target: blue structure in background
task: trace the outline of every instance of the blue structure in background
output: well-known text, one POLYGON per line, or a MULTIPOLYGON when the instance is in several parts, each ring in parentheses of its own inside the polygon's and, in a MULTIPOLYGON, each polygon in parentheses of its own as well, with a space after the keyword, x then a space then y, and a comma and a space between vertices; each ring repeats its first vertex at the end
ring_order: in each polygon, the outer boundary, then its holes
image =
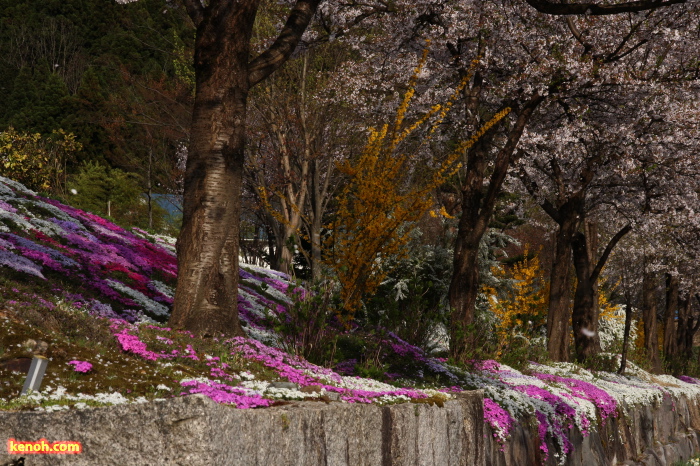
MULTIPOLYGON (((182 214, 182 208, 183 200, 182 196, 174 194, 163 194, 153 193, 151 194, 153 201, 167 212, 166 222, 171 225, 177 226, 181 220, 182 214)), ((143 197, 146 197, 145 193, 143 197)))

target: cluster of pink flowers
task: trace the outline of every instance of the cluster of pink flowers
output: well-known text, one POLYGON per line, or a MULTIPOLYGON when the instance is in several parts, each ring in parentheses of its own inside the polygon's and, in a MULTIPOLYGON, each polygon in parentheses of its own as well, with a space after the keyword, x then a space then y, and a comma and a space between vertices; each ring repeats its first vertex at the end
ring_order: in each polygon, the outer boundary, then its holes
POLYGON ((414 399, 422 399, 427 398, 426 394, 419 390, 404 388, 377 390, 371 390, 344 386, 355 380, 361 383, 362 379, 358 377, 346 379, 330 369, 318 366, 279 350, 265 345, 255 340, 238 337, 229 340, 235 353, 241 354, 246 358, 258 361, 275 370, 281 377, 285 377, 291 382, 304 386, 314 385, 319 386, 327 391, 341 394, 341 400, 351 403, 372 403, 384 397, 404 397, 414 399), (328 381, 338 385, 328 385, 328 381))
MULTIPOLYGON (((177 273, 177 264, 173 249, 150 243, 146 232, 136 229, 134 234, 97 216, 21 190, 0 177, 0 218, 7 218, 19 226, 18 231, 0 233, 0 266, 45 280, 55 273, 75 280, 101 300, 106 299, 110 304, 59 289, 52 290, 57 296, 95 314, 112 319, 110 327, 122 350, 148 360, 183 358, 201 360, 191 344, 176 348, 172 335, 155 337, 160 343, 173 347, 167 351, 153 351, 138 335, 138 326, 129 324, 145 316, 164 317, 173 301, 172 291, 177 273), (25 216, 26 210, 40 212, 45 218, 25 216)), ((614 397, 592 383, 575 378, 536 372, 532 375, 524 375, 513 371, 493 360, 472 361, 473 374, 465 374, 442 358, 433 358, 422 349, 403 340, 394 333, 388 333, 382 342, 391 358, 401 362, 384 374, 393 380, 412 374, 419 378, 425 373, 438 376, 452 387, 439 390, 446 393, 460 392, 463 386, 495 388, 484 400, 484 419, 494 430, 499 441, 504 441, 512 429, 517 414, 524 408, 511 405, 508 396, 516 394, 530 413, 535 412, 543 455, 548 456, 547 435, 554 436, 563 454, 569 453, 572 447, 564 431, 576 423, 585 436, 597 413, 602 421, 617 415, 618 406, 614 397)), ((428 397, 424 391, 407 388, 397 388, 365 379, 339 375, 352 374, 358 360, 348 360, 336 366, 337 371, 320 367, 256 340, 239 337, 227 340, 232 354, 256 361, 275 371, 280 377, 302 386, 316 385, 326 391, 340 394, 342 400, 351 403, 372 403, 390 397, 419 399, 428 397)), ((255 274, 240 268, 243 293, 239 296, 238 309, 247 329, 269 331, 264 318, 268 310, 283 314, 290 299, 283 294, 288 293, 304 298, 307 291, 300 287, 289 290, 290 278, 278 272, 251 268, 255 274)), ((269 406, 272 402, 247 387, 227 385, 241 379, 217 357, 206 357, 210 380, 183 381, 183 394, 201 393, 218 402, 242 408, 269 406)), ((54 304, 38 296, 23 298, 19 290, 13 288, 9 304, 28 299, 50 309, 54 304)), ((76 372, 86 373, 93 369, 88 361, 69 361, 76 372)), ((680 376, 681 381, 695 385, 700 384, 697 379, 680 376)), ((168 333, 172 329, 148 326, 168 333)))
POLYGON ((483 402, 484 416, 485 421, 489 423, 492 427, 494 432, 493 435, 502 443, 509 434, 514 421, 510 414, 490 398, 485 397, 483 402), (499 433, 503 436, 499 438, 499 433))
POLYGON ((536 417, 538 421, 538 432, 540 440, 540 449, 544 454, 544 460, 547 461, 549 454, 549 450, 546 442, 546 438, 548 429, 548 423, 547 416, 540 412, 541 411, 536 411, 536 417))
POLYGON ((74 371, 76 372, 87 373, 91 371, 93 367, 93 366, 90 362, 84 361, 73 360, 68 362, 68 364, 70 364, 74 366, 74 371))
POLYGON ((535 373, 534 376, 541 380, 559 383, 569 388, 576 397, 590 401, 597 407, 603 422, 608 418, 617 416, 617 401, 605 391, 588 382, 576 379, 546 374, 535 373))
POLYGON ((113 319, 110 328, 115 331, 114 335, 121 347, 123 351, 132 353, 148 360, 157 360, 157 359, 170 356, 160 353, 156 353, 148 350, 146 344, 140 340, 138 336, 129 333, 129 324, 117 319, 113 319))
POLYGON ((274 401, 266 399, 243 388, 235 387, 210 381, 206 383, 195 380, 181 382, 181 385, 189 390, 182 392, 181 395, 196 394, 202 394, 210 398, 215 402, 220 403, 233 405, 237 408, 242 409, 270 406, 274 401))

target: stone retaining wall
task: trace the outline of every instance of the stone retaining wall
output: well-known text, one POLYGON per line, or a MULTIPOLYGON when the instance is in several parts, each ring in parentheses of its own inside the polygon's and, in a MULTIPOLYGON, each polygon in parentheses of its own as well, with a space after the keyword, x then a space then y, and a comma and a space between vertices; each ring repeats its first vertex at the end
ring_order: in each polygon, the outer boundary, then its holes
MULTIPOLYGON (((80 455, 24 455, 26 465, 211 465, 378 466, 401 465, 520 466, 559 463, 554 453, 558 451, 552 438, 546 439, 550 457, 544 462, 535 418, 522 420, 513 427, 510 439, 503 445, 496 442, 488 425, 483 423, 483 392, 463 392, 457 400, 447 402, 443 407, 412 403, 383 406, 314 402, 294 402, 265 409, 239 410, 215 403, 203 396, 197 395, 158 402, 52 413, 28 412, 0 412, 0 442, 12 438, 23 441, 35 441, 45 437, 48 441, 67 440, 82 442, 83 451, 80 455)), ((637 406, 627 409, 629 415, 607 420, 602 429, 585 437, 575 428, 569 436, 575 450, 565 459, 566 466, 625 465, 665 466, 700 453, 700 407, 698 399, 668 397, 657 406, 637 406)), ((11 464, 21 456, 7 454, 3 444, 0 448, 0 465, 11 464)))
MULTIPOLYGON (((574 426, 568 437, 575 449, 566 459, 565 466, 618 465, 670 466, 676 461, 690 458, 700 453, 700 399, 682 396, 678 398, 666 396, 661 404, 644 406, 625 406, 628 415, 606 420, 605 424, 597 431, 585 437, 574 426)), ((532 419, 520 420, 513 428, 509 441, 502 445, 495 441, 489 425, 485 427, 486 433, 486 466, 558 465, 558 460, 553 453, 558 451, 553 438, 547 438, 547 448, 550 453, 546 462, 541 450, 537 424, 533 415, 532 419)))
MULTIPOLYGON (((200 395, 171 399, 167 401, 52 413, 28 412, 18 413, 0 412, 0 441, 11 438, 23 441, 35 441, 45 437, 47 441, 68 440, 82 442, 83 452, 78 455, 25 455, 25 465, 241 465, 340 466, 417 465, 468 466, 484 464, 482 392, 463 392, 458 400, 446 402, 442 408, 425 404, 406 403, 382 407, 378 406, 315 402, 296 402, 264 409, 240 410, 217 404, 200 395)), ((0 450, 0 466, 20 457, 7 454, 3 444, 0 450)))

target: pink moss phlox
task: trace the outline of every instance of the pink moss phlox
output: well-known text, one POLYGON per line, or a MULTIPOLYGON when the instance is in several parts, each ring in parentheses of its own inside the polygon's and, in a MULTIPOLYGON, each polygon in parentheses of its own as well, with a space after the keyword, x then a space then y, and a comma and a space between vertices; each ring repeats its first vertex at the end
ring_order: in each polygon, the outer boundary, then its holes
POLYGON ((320 374, 333 381, 338 382, 343 381, 341 377, 330 369, 320 367, 275 348, 269 347, 256 340, 242 337, 235 337, 226 341, 232 343, 232 348, 235 352, 240 353, 246 358, 256 360, 271 368, 275 369, 282 377, 287 377, 290 382, 297 383, 303 386, 319 383, 317 378, 308 375, 307 371, 312 371, 317 374, 320 374))
POLYGON ((41 267, 28 259, 13 253, 9 251, 0 249, 0 266, 4 265, 13 269, 19 272, 25 273, 36 276, 42 279, 47 280, 41 272, 41 267))
POLYGON ((568 404, 560 397, 542 388, 532 385, 519 385, 511 387, 515 390, 525 394, 529 397, 544 401, 554 408, 555 412, 567 419, 575 419, 576 413, 575 409, 568 404))
POLYGON ((476 360, 469 361, 473 366, 475 368, 482 371, 486 371, 496 373, 500 371, 501 367, 499 363, 494 360, 484 360, 480 361, 476 360))
POLYGON ((484 420, 489 423, 494 430, 494 435, 501 443, 508 436, 513 425, 514 421, 510 414, 494 401, 492 399, 484 397, 483 402, 483 408, 484 420), (501 435, 497 435, 500 431, 501 435))
MULTIPOLYGON (((239 288, 245 291, 254 297, 255 301, 259 304, 263 306, 268 309, 277 311, 279 313, 285 312, 287 310, 285 308, 276 302, 267 298, 259 293, 253 289, 245 286, 239 286, 239 288)), ((247 301, 244 302, 251 310, 253 307, 253 305, 247 301)), ((241 301, 239 298, 239 306, 241 301)))
POLYGON ((86 373, 90 372, 93 368, 93 366, 90 362, 84 361, 73 360, 68 362, 68 364, 70 364, 74 366, 74 370, 75 372, 86 373))
POLYGON ((256 340, 239 337, 235 337, 226 341, 231 343, 233 351, 241 354, 246 358, 256 360, 273 369, 281 376, 292 382, 302 386, 315 385, 320 385, 324 390, 341 394, 341 399, 349 403, 372 403, 380 400, 384 397, 404 396, 414 399, 420 399, 428 397, 425 393, 409 388, 400 388, 382 391, 376 391, 346 388, 328 385, 324 382, 329 381, 337 383, 343 383, 342 377, 330 369, 317 366, 306 361, 277 349, 264 345, 256 340))
POLYGON ((233 381, 234 379, 235 378, 225 372, 222 368, 216 367, 212 367, 210 370, 210 375, 215 378, 219 378, 224 379, 229 381, 233 381))
POLYGON ((149 325, 151 324, 144 326, 149 329, 158 330, 166 332, 170 332, 172 329, 170 328, 157 326, 155 325, 149 325))
POLYGON ((544 381, 560 383, 568 387, 575 396, 592 402, 598 409, 603 421, 609 417, 617 417, 617 403, 615 399, 603 390, 588 382, 576 379, 563 377, 547 374, 534 373, 534 376, 544 381))
POLYGON ((546 442, 546 438, 548 429, 548 423, 547 416, 539 411, 535 412, 538 423, 538 432, 540 440, 540 449, 544 455, 543 462, 547 460, 549 456, 549 452, 548 447, 546 442))
POLYGON ((285 281, 280 280, 267 277, 261 277, 261 281, 269 285, 273 288, 283 293, 286 293, 289 285, 289 283, 285 281))
POLYGON ((147 350, 147 345, 136 336, 129 333, 129 326, 128 328, 122 320, 112 319, 112 325, 109 327, 113 330, 119 330, 114 335, 124 352, 130 352, 148 360, 156 360, 167 356, 147 350))
POLYGON ((217 383, 212 381, 205 383, 195 380, 187 381, 180 383, 189 390, 184 394, 194 394, 198 393, 206 396, 218 403, 234 405, 238 409, 246 409, 264 406, 270 406, 274 401, 266 399, 257 394, 250 394, 245 389, 217 383))
POLYGON ((195 360, 199 360, 199 358, 196 354, 196 352, 192 346, 193 345, 187 345, 185 349, 186 356, 183 357, 195 360))
POLYGON ((0 200, 0 210, 2 210, 13 213, 17 213, 17 209, 12 206, 4 201, 0 200))
POLYGON ((419 391, 405 388, 400 388, 400 389, 376 392, 372 391, 357 389, 345 389, 345 395, 341 395, 341 399, 349 403, 372 403, 383 397, 388 396, 390 397, 403 396, 414 399, 422 399, 427 398, 427 395, 419 391))
POLYGON ((395 353, 401 356, 408 356, 418 361, 424 361, 426 357, 424 350, 414 345, 412 345, 399 337, 393 332, 388 332, 388 336, 396 341, 388 341, 395 353))

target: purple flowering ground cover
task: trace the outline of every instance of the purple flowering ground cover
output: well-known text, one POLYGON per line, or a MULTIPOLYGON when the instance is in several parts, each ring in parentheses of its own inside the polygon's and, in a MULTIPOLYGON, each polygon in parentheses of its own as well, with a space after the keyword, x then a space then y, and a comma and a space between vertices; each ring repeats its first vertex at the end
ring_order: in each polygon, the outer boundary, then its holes
POLYGON ((312 294, 295 284, 289 293, 290 279, 279 272, 244 265, 240 273, 239 313, 249 337, 200 339, 165 326, 172 303, 177 267, 173 240, 136 229, 127 230, 102 218, 35 194, 17 183, 0 177, 0 362, 0 409, 41 409, 50 411, 199 394, 240 409, 269 407, 282 400, 316 400, 351 403, 444 402, 461 390, 481 388, 485 391, 484 418, 497 442, 506 442, 514 425, 522 418, 536 419, 543 458, 553 454, 562 458, 572 450, 566 434, 575 427, 587 436, 608 419, 624 414, 625 406, 638 403, 653 403, 672 393, 700 393, 700 381, 689 377, 652 376, 632 365, 629 377, 603 372, 592 373, 568 364, 533 365, 524 373, 493 361, 474 361, 469 369, 454 366, 389 332, 374 336, 385 365, 380 374, 387 382, 354 376, 359 364, 353 357, 339 362, 333 368, 321 367, 282 350, 279 337, 269 325, 271 315, 283 318, 292 299, 306 299, 312 294), (25 376, 16 367, 38 347, 37 341, 47 342, 49 363, 41 393, 18 398, 25 376))

